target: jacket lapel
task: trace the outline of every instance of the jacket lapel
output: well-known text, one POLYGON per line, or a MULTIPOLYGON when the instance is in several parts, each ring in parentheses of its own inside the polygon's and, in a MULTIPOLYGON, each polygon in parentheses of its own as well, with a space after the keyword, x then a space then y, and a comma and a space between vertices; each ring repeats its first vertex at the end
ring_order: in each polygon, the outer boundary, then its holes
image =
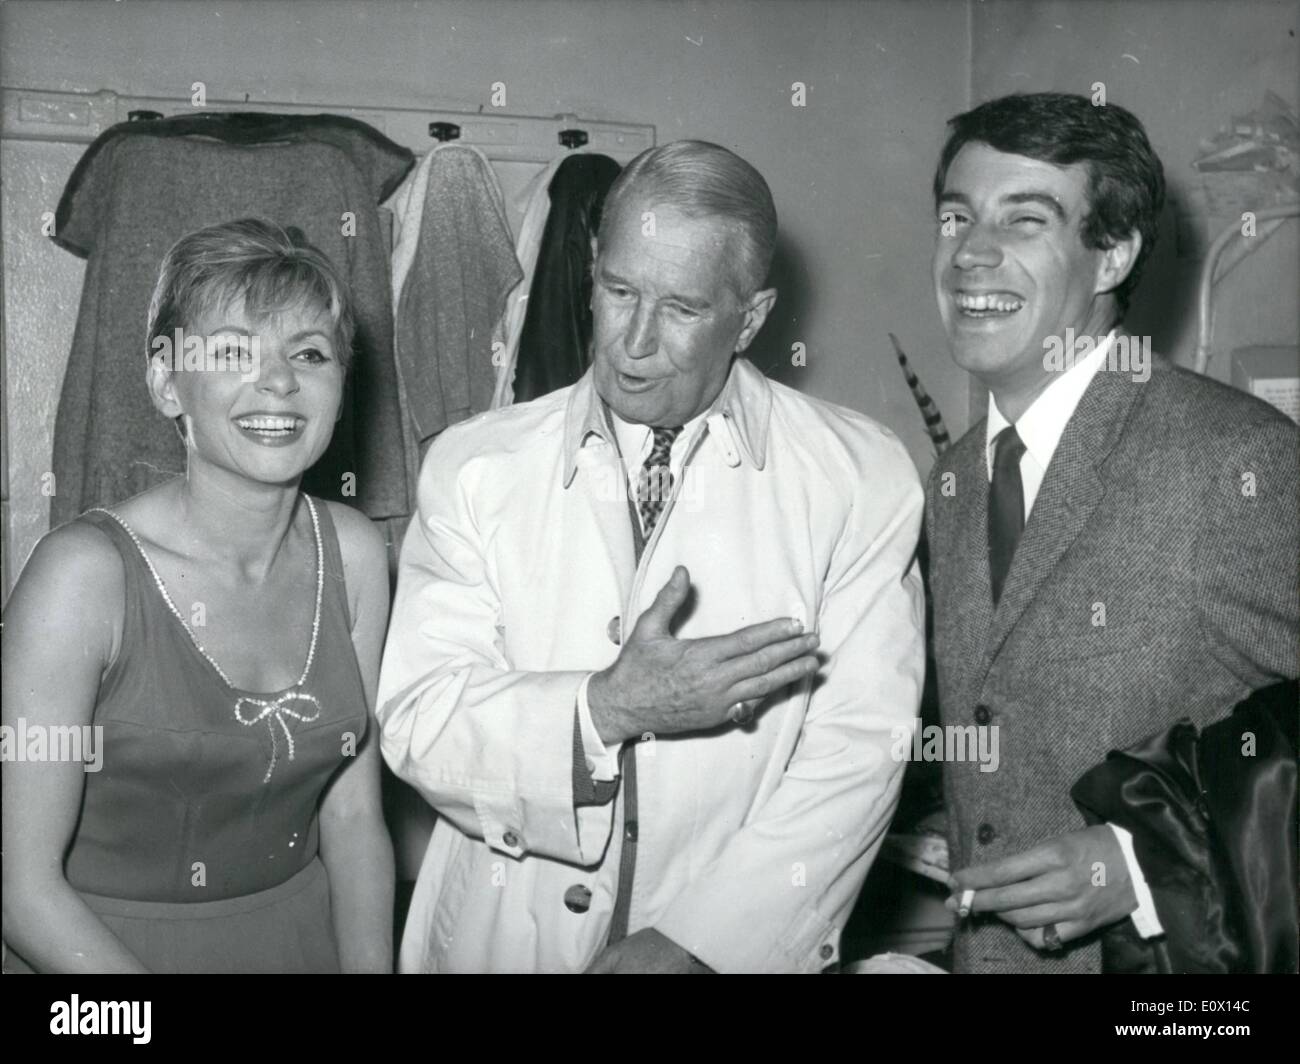
MULTIPOLYGON (((1093 379, 1065 429, 1048 468, 1014 556, 992 623, 974 682, 976 694, 1002 647, 1061 559, 1079 537, 1106 491, 1100 469, 1123 431, 1141 388, 1127 374, 1109 371, 1103 366, 1093 379)), ((987 593, 987 530, 983 527, 984 561, 987 593)), ((981 513, 981 524, 986 525, 987 502, 981 513)))

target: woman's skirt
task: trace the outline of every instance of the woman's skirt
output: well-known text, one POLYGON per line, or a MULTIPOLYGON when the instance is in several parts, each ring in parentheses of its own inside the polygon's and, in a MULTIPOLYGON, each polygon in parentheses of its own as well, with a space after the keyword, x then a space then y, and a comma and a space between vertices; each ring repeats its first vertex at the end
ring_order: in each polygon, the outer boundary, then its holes
MULTIPOLYGON (((133 901, 79 892, 80 896, 102 921, 152 973, 338 973, 339 962, 331 915, 328 876, 319 856, 283 884, 249 895, 216 901, 196 903, 168 903, 133 901)), ((4 971, 9 974, 32 971, 11 949, 6 949, 4 971)))

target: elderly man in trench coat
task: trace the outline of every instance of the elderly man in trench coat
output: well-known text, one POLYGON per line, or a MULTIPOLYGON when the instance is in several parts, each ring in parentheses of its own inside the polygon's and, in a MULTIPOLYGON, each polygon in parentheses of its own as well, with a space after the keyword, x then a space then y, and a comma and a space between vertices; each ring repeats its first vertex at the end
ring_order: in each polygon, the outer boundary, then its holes
POLYGON ((923 504, 917 476, 898 439, 867 417, 770 382, 742 356, 771 309, 777 292, 764 288, 777 226, 768 185, 748 163, 717 145, 685 141, 651 149, 632 162, 609 193, 595 250, 593 368, 573 387, 454 426, 437 439, 422 465, 418 513, 405 540, 379 696, 383 751, 394 772, 417 788, 440 814, 419 877, 401 949, 402 971, 818 971, 837 962, 840 933, 896 806, 903 765, 890 754, 916 718, 923 668, 922 593, 913 559, 923 504))

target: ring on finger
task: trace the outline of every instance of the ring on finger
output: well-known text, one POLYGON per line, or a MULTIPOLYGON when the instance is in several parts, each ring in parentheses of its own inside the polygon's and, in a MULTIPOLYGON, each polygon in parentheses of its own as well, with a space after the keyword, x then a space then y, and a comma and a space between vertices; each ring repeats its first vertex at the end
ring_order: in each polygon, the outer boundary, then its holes
POLYGON ((1044 949, 1049 952, 1058 952, 1063 951, 1064 947, 1055 922, 1042 927, 1043 943, 1044 949))
POLYGON ((742 701, 733 705, 728 712, 728 719, 737 724, 742 725, 750 723, 754 716, 754 711, 751 705, 746 702, 742 701))

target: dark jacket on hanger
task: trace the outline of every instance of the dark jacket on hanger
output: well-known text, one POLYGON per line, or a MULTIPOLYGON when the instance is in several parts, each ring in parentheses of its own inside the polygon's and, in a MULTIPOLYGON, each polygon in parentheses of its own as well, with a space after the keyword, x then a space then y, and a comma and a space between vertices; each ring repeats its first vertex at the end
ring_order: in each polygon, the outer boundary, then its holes
POLYGON ((61 392, 55 428, 51 525, 63 523, 90 507, 115 503, 184 470, 184 451, 173 425, 153 408, 145 386, 147 309, 163 255, 179 237, 207 225, 253 215, 296 228, 333 260, 352 288, 357 324, 353 363, 331 446, 304 479, 303 488, 315 495, 352 503, 373 517, 407 514, 410 508, 393 351, 388 266, 377 210, 414 163, 414 155, 364 123, 337 115, 205 114, 118 124, 105 132, 86 151, 69 180, 57 210, 55 242, 88 260, 77 325, 61 392))
POLYGON ((1102 934, 1103 971, 1127 973, 1294 973, 1297 969, 1297 681, 1291 680, 1258 690, 1237 705, 1229 716, 1199 731, 1187 718, 1126 751, 1115 751, 1078 781, 1070 793, 1089 823, 1111 822, 1132 831, 1134 847, 1165 935, 1143 941, 1127 919, 1102 934))
POLYGON ((551 208, 543 235, 521 335, 514 385, 514 403, 522 403, 577 382, 589 366, 592 331, 591 298, 591 239, 599 228, 603 199, 622 168, 612 159, 598 154, 578 154, 566 160, 556 171, 549 189, 551 208))

